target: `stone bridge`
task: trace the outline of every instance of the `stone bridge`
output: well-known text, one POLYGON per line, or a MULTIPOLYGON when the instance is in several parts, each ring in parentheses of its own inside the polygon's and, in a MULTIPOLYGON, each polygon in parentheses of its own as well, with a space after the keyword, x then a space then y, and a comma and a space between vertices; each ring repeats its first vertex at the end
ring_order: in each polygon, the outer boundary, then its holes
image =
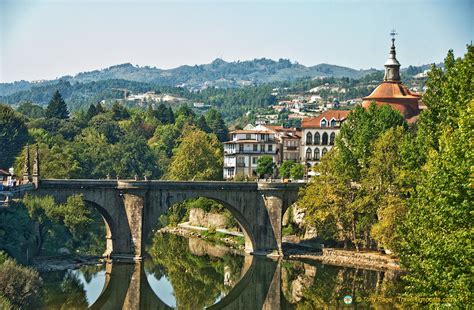
POLYGON ((70 195, 81 194, 85 202, 95 208, 102 216, 106 224, 106 235, 107 241, 106 254, 109 258, 119 260, 141 260, 144 254, 144 246, 147 238, 151 233, 161 215, 166 214, 172 205, 192 198, 205 197, 217 201, 230 211, 241 226, 244 235, 246 252, 258 255, 273 255, 278 256, 282 254, 281 238, 282 234, 282 217, 289 206, 295 202, 301 183, 213 182, 138 181, 124 180, 52 180, 45 179, 36 181, 36 189, 29 193, 40 196, 49 195, 53 196, 57 203, 63 203, 70 195))

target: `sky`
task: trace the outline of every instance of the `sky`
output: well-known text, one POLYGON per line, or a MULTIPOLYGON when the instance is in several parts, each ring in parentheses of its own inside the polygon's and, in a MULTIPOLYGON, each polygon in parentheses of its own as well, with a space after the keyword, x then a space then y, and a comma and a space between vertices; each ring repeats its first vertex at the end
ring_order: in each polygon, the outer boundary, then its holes
POLYGON ((222 0, 218 1, 102 0, 0 0, 0 82, 50 79, 108 67, 123 63, 167 69, 179 66, 209 63, 217 57, 227 61, 248 60, 265 57, 273 59, 286 58, 307 66, 325 63, 351 67, 357 69, 382 68, 390 48, 390 31, 394 28, 397 33, 397 57, 403 67, 443 61, 448 49, 453 49, 456 56, 462 56, 474 37, 474 0, 424 0, 398 1, 392 0, 364 1, 348 0, 308 1, 222 0))

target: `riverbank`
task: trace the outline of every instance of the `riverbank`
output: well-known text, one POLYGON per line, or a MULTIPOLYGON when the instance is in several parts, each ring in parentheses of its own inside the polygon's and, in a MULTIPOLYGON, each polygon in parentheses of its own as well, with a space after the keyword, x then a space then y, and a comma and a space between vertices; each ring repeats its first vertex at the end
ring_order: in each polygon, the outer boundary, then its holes
POLYGON ((285 258, 292 260, 310 260, 319 261, 325 264, 337 266, 352 267, 352 268, 365 269, 377 271, 385 271, 389 270, 398 271, 403 271, 399 263, 398 259, 376 252, 367 251, 363 252, 359 252, 350 250, 331 248, 324 248, 320 254, 310 253, 305 253, 303 250, 293 254, 285 255, 285 258))
POLYGON ((174 234, 189 238, 198 238, 210 241, 224 244, 240 253, 244 253, 245 246, 243 236, 234 232, 226 232, 222 230, 217 230, 214 232, 209 232, 209 229, 202 227, 198 227, 187 225, 180 225, 175 227, 165 227, 158 230, 157 232, 174 234))

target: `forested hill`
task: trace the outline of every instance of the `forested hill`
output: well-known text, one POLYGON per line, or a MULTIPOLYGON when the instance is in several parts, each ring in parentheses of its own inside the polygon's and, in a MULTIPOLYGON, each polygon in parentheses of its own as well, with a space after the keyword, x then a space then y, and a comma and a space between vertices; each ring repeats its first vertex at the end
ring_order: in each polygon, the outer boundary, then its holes
POLYGON ((79 73, 74 76, 65 76, 53 81, 46 81, 33 83, 25 81, 21 81, 13 83, 0 83, 0 96, 7 96, 19 91, 29 90, 33 87, 57 83, 58 80, 67 81, 71 83, 81 82, 81 83, 114 79, 150 83, 160 86, 179 86, 191 89, 199 89, 204 86, 228 88, 279 81, 291 81, 302 78, 329 77, 341 77, 358 78, 375 71, 375 69, 359 70, 335 65, 323 64, 309 67, 283 59, 276 61, 269 59, 264 58, 247 61, 227 62, 221 59, 217 59, 208 64, 190 66, 186 65, 167 70, 146 66, 142 67, 136 66, 129 63, 117 65, 105 69, 79 73))

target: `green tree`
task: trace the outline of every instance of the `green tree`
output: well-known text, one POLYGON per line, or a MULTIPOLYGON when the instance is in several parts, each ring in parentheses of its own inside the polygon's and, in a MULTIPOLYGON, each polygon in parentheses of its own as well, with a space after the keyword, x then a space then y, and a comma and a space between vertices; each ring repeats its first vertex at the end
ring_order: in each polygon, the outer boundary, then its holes
POLYGON ((294 165, 296 164, 294 161, 290 160, 286 160, 280 165, 279 170, 279 174, 281 178, 289 178, 291 174, 291 170, 294 165))
POLYGON ((87 224, 91 223, 90 215, 90 211, 86 208, 81 196, 70 196, 65 204, 57 205, 52 196, 46 196, 42 197, 26 195, 23 199, 23 202, 27 209, 31 219, 36 223, 35 234, 36 255, 40 254, 43 249, 43 245, 54 224, 64 225, 73 236, 77 235, 81 232, 87 231, 87 224))
POLYGON ((181 138, 180 144, 177 148, 172 158, 170 167, 165 178, 172 180, 222 180, 223 153, 222 147, 215 134, 207 134, 200 130, 190 127, 186 127, 184 135, 181 138))
POLYGON ((372 103, 367 110, 359 106, 350 113, 347 119, 341 127, 340 133, 336 138, 336 145, 339 150, 339 158, 338 173, 357 182, 361 176, 361 170, 367 167, 369 158, 372 153, 372 144, 383 133, 390 128, 398 126, 406 126, 403 116, 397 111, 386 105, 379 107, 372 103))
POLYGON ((59 90, 56 90, 46 109, 45 114, 46 118, 68 119, 69 118, 69 114, 66 103, 65 102, 60 93, 59 90))
POLYGON ((28 141, 28 131, 23 117, 8 106, 0 104, 0 147, 2 155, 0 157, 0 168, 9 168, 13 163, 15 158, 21 151, 23 147, 28 141))
POLYGON ((474 212, 473 207, 472 168, 474 164, 473 142, 474 106, 473 94, 474 48, 470 45, 464 58, 455 60, 451 51, 445 61, 446 70, 435 69, 429 76, 429 88, 425 96, 429 110, 421 116, 418 128, 420 143, 427 152, 426 163, 418 173, 416 190, 409 202, 406 217, 400 230, 401 242, 399 248, 401 264, 407 268, 408 293, 419 296, 431 296, 451 299, 450 303, 457 307, 463 308, 472 301, 473 283, 473 248, 472 241, 474 236, 472 225, 474 212))
POLYGON ((211 133, 212 132, 208 125, 204 116, 202 114, 197 121, 197 126, 203 131, 207 133, 211 133))
POLYGON ((29 101, 21 103, 17 109, 17 111, 27 117, 35 119, 40 118, 45 116, 45 112, 43 108, 41 106, 33 104, 31 101, 29 101))
POLYGON ((90 121, 93 117, 97 115, 98 113, 96 106, 93 104, 91 104, 88 109, 86 115, 87 122, 88 121, 90 121))
POLYGON ((14 260, 8 259, 0 265, 0 307, 5 304, 17 309, 35 309, 39 308, 41 304, 40 297, 40 292, 41 280, 38 272, 32 269, 33 268, 24 267, 18 264, 14 260))
POLYGON ((296 163, 291 167, 290 172, 290 177, 295 180, 299 180, 303 179, 305 170, 305 168, 303 164, 296 163))
POLYGON ((206 113, 205 117, 206 121, 211 131, 212 132, 218 137, 219 141, 223 142, 228 140, 228 130, 222 117, 221 113, 219 112, 215 109, 211 109, 206 113))
POLYGON ((258 158, 256 172, 258 173, 260 177, 264 177, 270 175, 270 177, 273 173, 275 165, 275 164, 271 155, 265 155, 258 158))
POLYGON ((402 149, 411 142, 403 127, 397 127, 390 129, 380 136, 374 143, 372 154, 368 161, 368 167, 362 171, 362 178, 361 183, 364 194, 364 199, 365 203, 373 207, 376 213, 377 222, 372 225, 371 232, 371 236, 378 242, 379 246, 392 250, 396 250, 399 239, 396 231, 403 220, 406 212, 406 199, 411 191, 413 191, 413 182, 409 182, 414 177, 406 163, 402 149))

